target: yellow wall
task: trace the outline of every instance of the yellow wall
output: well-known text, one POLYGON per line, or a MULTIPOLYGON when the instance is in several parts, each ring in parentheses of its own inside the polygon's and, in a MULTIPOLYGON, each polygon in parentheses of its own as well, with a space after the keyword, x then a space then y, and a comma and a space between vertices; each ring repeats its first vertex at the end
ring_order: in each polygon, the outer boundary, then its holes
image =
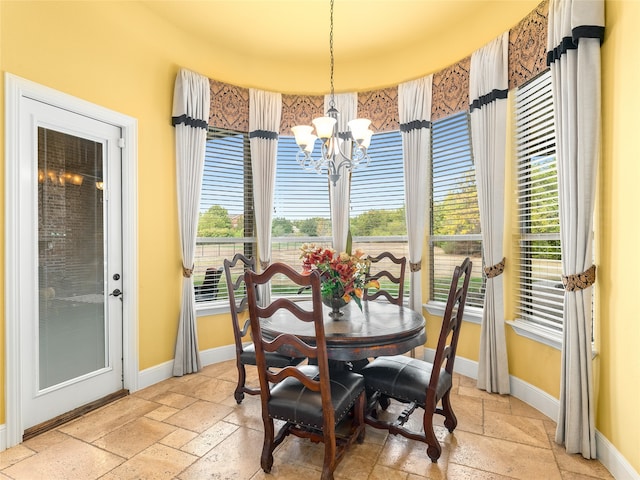
POLYGON ((640 176, 640 144, 638 140, 638 113, 640 109, 640 99, 637 93, 640 82, 640 51, 637 47, 637 31, 640 20, 640 1, 606 1, 606 34, 602 50, 603 92, 603 155, 598 185, 599 195, 596 238, 598 271, 596 348, 601 352, 595 363, 598 390, 597 400, 597 427, 632 465, 640 473, 640 410, 638 406, 640 395, 640 327, 638 319, 638 282, 634 275, 640 270, 640 257, 637 252, 640 241, 640 224, 639 220, 640 190, 638 183, 640 176))
MULTIPOLYGON (((224 68, 224 59, 152 15, 144 6, 135 2, 16 2, 0 0, 0 69, 134 117, 139 121, 138 181, 139 195, 139 365, 142 370, 172 359, 179 306, 181 274, 177 229, 173 130, 170 123, 173 82, 180 66, 217 78, 212 72, 224 68)), ((636 91, 640 82, 640 50, 635 47, 637 26, 640 22, 640 2, 606 0, 607 32, 603 50, 603 159, 600 171, 596 229, 598 275, 596 316, 598 356, 594 364, 597 383, 597 428, 633 466, 640 472, 640 410, 636 406, 640 388, 634 380, 640 378, 640 330, 635 314, 638 281, 633 277, 640 263, 634 248, 640 244, 636 214, 640 193, 638 186, 640 150, 635 129, 640 105, 636 91)), ((560 352, 514 334, 507 326, 510 373, 558 398, 560 352)), ((233 343, 227 315, 198 319, 199 344, 202 350, 233 343)), ((479 325, 465 324, 459 354, 474 361, 478 358, 479 325)), ((6 423, 4 400, 4 316, 0 314, 0 425, 6 423)), ((430 342, 437 336, 434 319, 428 317, 430 342)), ((0 149, 4 153, 4 114, 0 118, 0 149)), ((4 169, 0 167, 0 198, 4 198, 4 169)), ((4 307, 4 297, 0 294, 0 307, 4 307)), ((402 72, 398 70, 398 81, 403 81, 402 72)), ((0 232, 0 248, 5 246, 0 232)), ((0 104, 4 113, 3 95, 0 104)))

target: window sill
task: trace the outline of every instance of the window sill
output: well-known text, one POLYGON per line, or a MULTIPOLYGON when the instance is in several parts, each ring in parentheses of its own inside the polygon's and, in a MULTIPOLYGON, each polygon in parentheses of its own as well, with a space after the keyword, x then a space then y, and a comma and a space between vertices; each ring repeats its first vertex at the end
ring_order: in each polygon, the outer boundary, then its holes
POLYGON ((511 326, 517 334, 561 351, 562 345, 562 335, 559 333, 544 327, 525 321, 518 319, 511 321, 505 321, 505 323, 511 326))
POLYGON ((220 314, 228 313, 230 312, 229 303, 227 302, 209 302, 207 303, 196 304, 196 317, 201 317, 220 314))
MULTIPOLYGON (((483 311, 481 308, 473 307, 465 307, 465 309, 463 317, 463 321, 476 324, 481 324, 482 321, 483 311)), ((446 303, 433 301, 423 305, 429 314, 438 316, 442 317, 444 314, 446 303)))

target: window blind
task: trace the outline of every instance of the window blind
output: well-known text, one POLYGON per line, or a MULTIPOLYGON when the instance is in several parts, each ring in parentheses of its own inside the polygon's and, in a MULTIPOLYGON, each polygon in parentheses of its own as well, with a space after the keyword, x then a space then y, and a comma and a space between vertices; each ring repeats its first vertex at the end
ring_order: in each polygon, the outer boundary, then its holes
MULTIPOLYGON (((251 257, 255 253, 253 199, 249 140, 247 133, 237 132, 210 127, 207 136, 201 195, 194 267, 194 280, 197 302, 211 301, 211 296, 199 296, 197 285, 202 282, 207 268, 221 268, 225 258, 231 259, 237 252, 251 257)), ((228 297, 224 275, 219 280, 219 287, 214 300, 226 300, 228 297)))
POLYGON ((519 248, 520 252, 517 270, 519 281, 517 311, 521 319, 558 332, 562 331, 563 317, 563 286, 561 280, 561 259, 555 134, 550 71, 547 71, 516 90, 516 150, 518 197, 518 219, 520 234, 519 248))
MULTIPOLYGON (((462 112, 434 122, 432 126, 432 171, 431 228, 430 245, 431 265, 430 299, 444 302, 447 298, 453 270, 467 255, 476 263, 481 264, 482 246, 480 220, 471 143, 469 113, 462 112)), ((484 280, 480 275, 471 279, 467 299, 467 305, 482 308, 484 300, 484 280)))

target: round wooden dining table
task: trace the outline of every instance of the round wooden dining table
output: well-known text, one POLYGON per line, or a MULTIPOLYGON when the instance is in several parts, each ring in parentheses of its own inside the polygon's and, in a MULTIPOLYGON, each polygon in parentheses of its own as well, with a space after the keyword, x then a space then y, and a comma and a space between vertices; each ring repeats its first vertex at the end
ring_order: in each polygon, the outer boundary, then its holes
MULTIPOLYGON (((325 319, 324 324, 328 356, 330 360, 341 362, 354 362, 377 356, 402 354, 426 342, 425 320, 421 314, 408 308, 382 302, 372 301, 362 302, 362 311, 355 302, 351 301, 341 309, 343 316, 336 320, 329 316, 331 309, 323 305, 325 319)), ((295 322, 287 311, 281 310, 274 316, 261 321, 262 336, 271 341, 284 332, 293 334, 309 344, 314 344, 315 332, 313 323, 295 322)), ((311 302, 299 302, 306 309, 311 309, 311 302)), ((296 351, 282 351, 281 353, 295 356, 296 351)))

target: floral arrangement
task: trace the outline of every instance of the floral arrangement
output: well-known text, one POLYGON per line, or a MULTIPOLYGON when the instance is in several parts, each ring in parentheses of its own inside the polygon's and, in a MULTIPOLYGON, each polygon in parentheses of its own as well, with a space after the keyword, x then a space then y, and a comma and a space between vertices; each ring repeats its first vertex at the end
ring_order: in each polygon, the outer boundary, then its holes
POLYGON ((365 283, 370 263, 365 259, 362 251, 358 250, 353 254, 342 252, 338 254, 331 248, 318 247, 314 244, 304 244, 301 248, 301 255, 303 272, 319 271, 321 275, 321 294, 323 298, 341 298, 347 304, 352 298, 357 304, 362 309, 361 301, 364 288, 379 288, 379 282, 375 280, 365 283))

